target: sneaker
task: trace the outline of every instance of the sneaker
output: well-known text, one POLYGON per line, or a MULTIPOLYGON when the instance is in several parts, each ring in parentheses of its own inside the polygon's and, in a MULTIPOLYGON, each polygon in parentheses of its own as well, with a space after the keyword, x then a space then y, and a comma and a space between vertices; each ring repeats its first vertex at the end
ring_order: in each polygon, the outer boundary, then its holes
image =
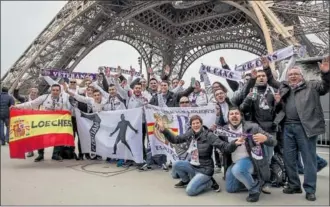
POLYGON ((117 167, 122 167, 124 165, 124 161, 125 160, 121 159, 117 161, 117 167))
POLYGON ((85 154, 85 157, 87 160, 91 160, 90 154, 85 154))
POLYGON ((34 156, 34 152, 28 152, 27 155, 27 157, 33 157, 34 156))
POLYGON ((218 167, 218 166, 214 168, 214 173, 218 174, 216 173, 222 173, 221 167, 218 167))
POLYGON ((175 184, 175 186, 173 187, 178 188, 182 188, 186 187, 189 183, 189 181, 187 182, 180 181, 179 183, 175 184))
POLYGON ((139 168, 139 171, 147 171, 152 169, 151 166, 147 165, 149 164, 144 164, 143 166, 139 168))
POLYGON ((261 190, 263 193, 267 194, 271 194, 270 186, 266 184, 266 185, 263 186, 261 190))
POLYGON ((300 188, 295 189, 289 188, 284 188, 283 191, 284 194, 301 194, 302 193, 302 189, 300 188))
POLYGON ((249 195, 246 199, 247 202, 257 202, 259 199, 260 193, 256 193, 252 194, 249 194, 249 195))
POLYGON ((44 156, 42 155, 38 155, 38 157, 33 161, 38 162, 39 162, 44 160, 44 156))
POLYGON ((169 169, 168 168, 166 165, 167 164, 162 164, 161 168, 162 166, 162 170, 166 171, 167 173, 169 169))
POLYGON ((220 192, 221 190, 221 188, 218 184, 214 179, 213 177, 212 179, 212 183, 213 181, 211 188, 216 192, 220 192))
POLYGON ((318 166, 317 172, 319 172, 327 166, 328 164, 329 163, 325 162, 319 165, 318 166))
POLYGON ((316 199, 316 198, 315 194, 311 193, 306 193, 306 198, 305 196, 306 200, 311 201, 315 201, 316 199))
POLYGON ((61 162, 63 161, 63 158, 61 156, 57 155, 53 155, 52 158, 52 160, 55 160, 61 162))

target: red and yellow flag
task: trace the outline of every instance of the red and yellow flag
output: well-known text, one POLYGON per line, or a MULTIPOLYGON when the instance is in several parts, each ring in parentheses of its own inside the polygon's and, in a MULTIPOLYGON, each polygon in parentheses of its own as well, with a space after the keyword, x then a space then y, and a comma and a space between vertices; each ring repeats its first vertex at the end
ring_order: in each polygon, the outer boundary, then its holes
POLYGON ((13 158, 25 159, 25 153, 44 148, 56 146, 74 146, 74 140, 72 124, 71 117, 71 113, 68 111, 46 111, 30 110, 10 109, 10 128, 9 139, 10 157, 13 158))
MULTIPOLYGON (((153 123, 149 122, 148 124, 147 122, 147 132, 149 136, 154 134, 154 127, 155 123, 153 123)), ((174 135, 178 135, 178 128, 169 128, 169 129, 174 135)))

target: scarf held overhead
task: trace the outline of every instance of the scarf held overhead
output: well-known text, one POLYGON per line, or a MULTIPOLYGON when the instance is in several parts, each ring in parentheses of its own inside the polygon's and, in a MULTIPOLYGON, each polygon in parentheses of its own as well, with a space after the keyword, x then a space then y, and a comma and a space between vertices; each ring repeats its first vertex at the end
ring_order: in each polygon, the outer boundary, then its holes
MULTIPOLYGON (((294 46, 292 45, 287 47, 276 51, 266 56, 270 63, 281 61, 290 57, 294 55, 299 55, 297 56, 302 57, 305 55, 306 51, 306 47, 304 46, 294 46)), ((249 61, 238 66, 235 66, 235 71, 242 71, 240 72, 252 70, 254 68, 258 67, 262 67, 262 63, 260 58, 256 58, 255 60, 249 61)))
MULTIPOLYGON (((90 77, 93 81, 98 79, 97 78, 98 74, 97 73, 93 73, 73 72, 69 72, 64 70, 54 69, 45 69, 41 71, 41 75, 43 76, 47 76, 61 78, 80 79, 85 79, 86 77, 90 77)), ((106 75, 110 75, 111 72, 117 72, 117 69, 118 68, 101 66, 100 68, 99 66, 99 70, 101 67, 106 75)), ((140 73, 134 71, 136 70, 132 69, 134 70, 130 70, 121 69, 121 73, 123 74, 130 75, 131 73, 131 71, 133 71, 134 76, 136 76, 136 77, 140 76, 140 73)))
POLYGON ((200 74, 207 73, 209 73, 217 76, 222 77, 226 79, 237 81, 240 81, 242 78, 242 76, 240 72, 234 71, 229 70, 221 68, 222 67, 216 67, 202 64, 199 71, 200 74))

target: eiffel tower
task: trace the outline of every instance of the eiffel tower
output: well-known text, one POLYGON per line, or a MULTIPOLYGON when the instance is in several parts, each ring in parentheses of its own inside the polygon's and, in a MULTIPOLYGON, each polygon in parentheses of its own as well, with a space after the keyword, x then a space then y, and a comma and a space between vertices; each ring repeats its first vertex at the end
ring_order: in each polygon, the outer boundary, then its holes
POLYGON ((13 90, 16 86, 18 80, 24 80, 22 88, 28 88, 37 84, 43 85, 42 80, 39 76, 41 69, 52 68, 73 71, 79 62, 95 48, 107 40, 117 40, 127 43, 135 48, 141 55, 146 67, 152 67, 158 73, 162 73, 162 68, 168 64, 172 68, 171 75, 181 78, 194 61, 205 54, 216 50, 227 49, 240 49, 261 56, 292 44, 306 45, 308 56, 318 56, 328 52, 329 40, 329 0, 317 1, 304 0, 300 1, 284 1, 280 0, 266 1, 249 1, 245 0, 237 1, 210 0, 198 1, 146 1, 128 0, 86 1, 69 1, 58 13, 7 72, 2 79, 3 84, 13 90), (323 44, 315 43, 306 37, 313 33, 323 44))

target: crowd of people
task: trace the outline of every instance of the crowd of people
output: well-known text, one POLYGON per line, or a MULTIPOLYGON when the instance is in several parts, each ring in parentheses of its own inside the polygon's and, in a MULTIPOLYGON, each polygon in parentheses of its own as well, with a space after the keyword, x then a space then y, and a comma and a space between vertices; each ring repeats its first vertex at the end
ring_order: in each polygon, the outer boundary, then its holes
MULTIPOLYGON (((72 114, 73 131, 78 139, 78 155, 75 154, 75 147, 69 148, 77 160, 90 159, 103 159, 97 155, 93 157, 88 152, 84 154, 81 150, 75 115, 75 107, 85 113, 131 109, 144 106, 149 104, 161 107, 197 107, 209 105, 215 105, 217 118, 213 126, 209 128, 203 125, 203 120, 197 115, 190 117, 190 128, 182 135, 176 136, 159 120, 156 124, 157 129, 162 133, 170 143, 176 144, 177 155, 181 156, 180 150, 190 153, 190 158, 168 163, 166 155, 153 156, 147 146, 147 137, 145 118, 143 124, 143 150, 145 163, 137 163, 140 171, 150 170, 156 164, 166 171, 171 167, 171 174, 174 179, 181 179, 174 187, 185 188, 188 195, 195 196, 208 189, 212 189, 217 192, 221 190, 213 175, 224 170, 225 190, 230 193, 235 193, 244 190, 248 191, 247 202, 257 202, 261 193, 271 194, 271 163, 274 152, 283 156, 287 179, 287 184, 282 193, 287 194, 302 193, 302 186, 306 194, 305 198, 310 201, 315 201, 317 172, 326 166, 327 162, 318 156, 316 152, 317 137, 325 133, 325 121, 319 97, 329 92, 330 86, 329 57, 325 58, 319 65, 321 80, 305 81, 301 68, 295 66, 288 69, 286 81, 280 82, 273 77, 267 58, 261 57, 263 68, 244 73, 244 85, 232 80, 226 80, 229 86, 234 93, 233 97, 227 97, 228 89, 219 82, 210 83, 207 72, 202 74, 204 82, 204 89, 199 81, 192 78, 190 85, 184 89, 185 82, 176 78, 170 79, 170 69, 167 65, 161 78, 147 70, 150 76, 149 83, 143 76, 136 78, 133 73, 127 79, 119 73, 107 75, 101 70, 96 81, 86 78, 78 85, 77 80, 71 79, 67 82, 58 83, 48 76, 43 76, 50 86, 50 94, 39 94, 38 88, 30 88, 28 96, 24 97, 19 94, 20 82, 13 93, 14 99, 8 92, 8 88, 2 87, 0 106, 1 130, 1 137, 2 145, 8 144, 9 114, 10 108, 41 110, 69 110, 72 114), (228 136, 215 134, 218 127, 222 127, 228 131, 228 136), (301 186, 297 168, 304 176, 304 182, 301 186), (14 98, 20 102, 16 105, 14 98)), ((63 161, 61 154, 65 147, 54 147, 52 160, 63 161)), ((39 148, 35 163, 44 160, 44 150, 39 148)), ((222 68, 230 70, 224 58, 220 57, 222 68)), ((117 165, 130 164, 130 161, 117 160, 117 165)), ((33 157, 35 152, 29 152, 27 157, 33 157)), ((107 162, 113 162, 112 158, 107 158, 107 162)))

